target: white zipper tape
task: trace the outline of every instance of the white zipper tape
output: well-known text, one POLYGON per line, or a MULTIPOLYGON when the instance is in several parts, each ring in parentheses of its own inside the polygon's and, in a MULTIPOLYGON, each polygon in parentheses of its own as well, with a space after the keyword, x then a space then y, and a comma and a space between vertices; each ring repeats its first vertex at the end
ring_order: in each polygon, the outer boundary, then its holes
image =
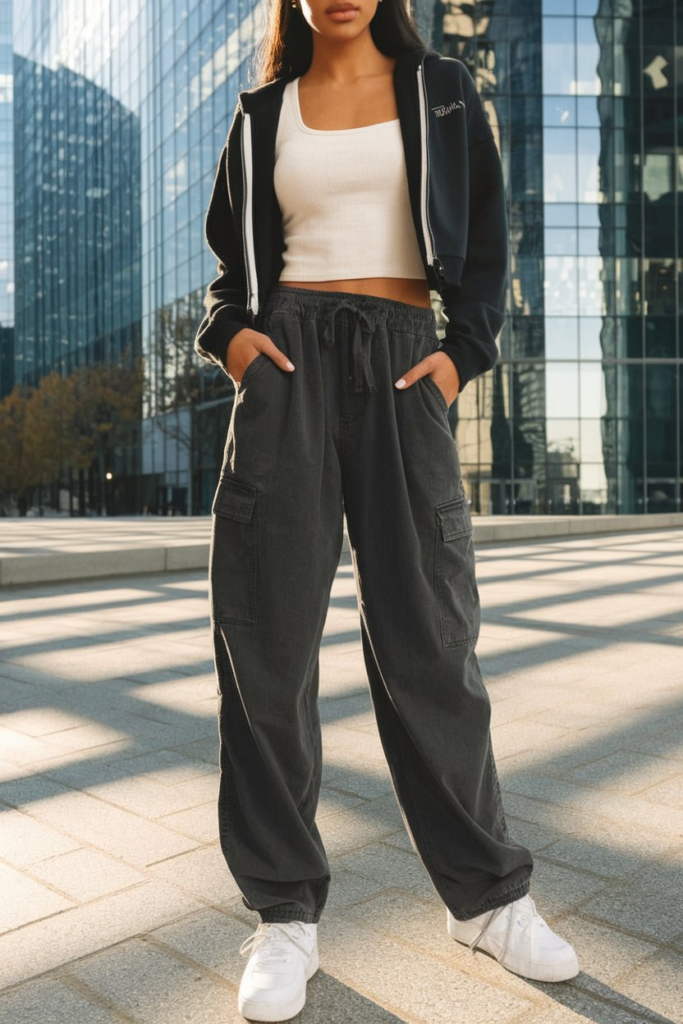
POLYGON ((245 258, 247 277, 248 306, 255 317, 258 312, 258 283, 255 266, 254 248, 252 198, 253 170, 250 114, 244 113, 243 118, 242 146, 244 191, 243 202, 243 233, 245 248, 245 258))
POLYGON ((433 241, 428 216, 428 143, 427 134, 428 130, 425 91, 423 75, 423 64, 420 64, 417 70, 417 79, 420 110, 421 144, 422 155, 421 162, 421 208, 422 224, 427 260, 430 265, 434 265, 434 254, 433 241))

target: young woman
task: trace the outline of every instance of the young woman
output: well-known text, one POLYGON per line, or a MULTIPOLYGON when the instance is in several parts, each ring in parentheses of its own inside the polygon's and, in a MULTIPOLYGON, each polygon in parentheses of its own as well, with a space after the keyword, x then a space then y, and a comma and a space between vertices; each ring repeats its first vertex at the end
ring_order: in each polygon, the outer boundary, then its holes
POLYGON ((249 957, 237 997, 240 1013, 253 1020, 280 1021, 296 1015, 305 1003, 306 983, 318 967, 316 930, 330 887, 330 869, 315 819, 321 776, 321 732, 318 712, 319 650, 346 517, 360 608, 362 647, 379 732, 406 829, 447 909, 447 931, 456 940, 487 951, 508 969, 529 978, 559 982, 579 972, 575 950, 549 929, 528 894, 534 858, 508 833, 491 743, 490 702, 475 653, 480 617, 471 520, 447 410, 468 382, 497 361, 496 337, 503 323, 508 252, 504 189, 497 145, 470 75, 462 63, 423 46, 404 0, 273 0, 263 44, 260 85, 241 93, 217 172, 206 221, 207 238, 219 261, 194 347, 227 371, 237 389, 215 501, 210 576, 211 608, 219 698, 220 763, 219 828, 222 850, 247 906, 261 921, 240 951, 249 957), (440 345, 429 290, 440 293, 448 325, 440 345))

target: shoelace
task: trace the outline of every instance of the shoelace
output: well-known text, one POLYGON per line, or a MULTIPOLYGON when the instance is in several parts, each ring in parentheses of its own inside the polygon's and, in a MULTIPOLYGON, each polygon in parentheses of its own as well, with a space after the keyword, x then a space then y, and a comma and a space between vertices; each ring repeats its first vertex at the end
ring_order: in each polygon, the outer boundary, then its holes
MULTIPOLYGON (((306 956, 310 956, 310 949, 303 945, 300 939, 279 922, 261 922, 254 933, 245 940, 240 947, 240 955, 248 957, 266 942, 273 947, 263 957, 263 962, 274 961, 285 962, 291 955, 291 944, 295 946, 306 956)), ((305 936, 305 928, 299 927, 301 937, 305 936)), ((293 924, 301 926, 301 922, 288 922, 288 928, 293 924)))
MULTIPOLYGON (((468 945, 469 950, 473 955, 479 942, 485 934, 494 920, 510 907, 510 903, 495 909, 487 921, 474 938, 468 945)), ((514 903, 510 911, 510 916, 508 926, 502 951, 498 957, 502 960, 505 956, 507 950, 515 916, 514 907, 514 903)), ((531 918, 527 918, 526 925, 530 925, 533 920, 537 915, 536 907, 533 899, 529 894, 528 899, 532 908, 532 913, 531 918)))

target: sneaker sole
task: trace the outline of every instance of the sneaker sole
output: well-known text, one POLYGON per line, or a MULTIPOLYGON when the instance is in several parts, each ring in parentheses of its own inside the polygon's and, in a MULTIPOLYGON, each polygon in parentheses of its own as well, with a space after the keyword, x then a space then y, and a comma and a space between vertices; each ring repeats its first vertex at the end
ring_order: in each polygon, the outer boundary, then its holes
MULTIPOLYGON (((276 1005, 265 1003, 252 999, 238 1000, 238 1009, 242 1016, 249 1020, 261 1022, 279 1022, 288 1020, 300 1013, 306 1003, 306 993, 305 988, 303 993, 294 1000, 276 1005)), ((316 948, 306 970, 306 981, 310 980, 319 968, 319 955, 316 948)))
MULTIPOLYGON (((483 953, 511 972, 528 979, 543 982, 560 982, 569 980, 577 976, 581 971, 576 957, 571 963, 549 965, 541 964, 531 965, 531 968, 518 969, 513 966, 498 959, 494 953, 482 945, 476 947, 477 951, 483 953)), ((468 946, 470 941, 459 938, 453 931, 450 916, 447 920, 447 927, 449 935, 460 944, 468 946)))

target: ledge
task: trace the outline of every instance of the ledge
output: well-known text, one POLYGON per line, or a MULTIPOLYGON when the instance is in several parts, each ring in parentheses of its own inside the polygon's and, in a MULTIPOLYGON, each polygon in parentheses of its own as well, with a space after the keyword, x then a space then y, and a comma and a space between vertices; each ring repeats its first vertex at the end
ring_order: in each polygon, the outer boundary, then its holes
MULTIPOLYGON (((3 543, 0 549, 0 588, 139 574, 207 570, 209 557, 211 518, 207 517, 144 517, 89 519, 3 519, 3 543)), ((473 516, 474 545, 509 543, 613 533, 630 533, 683 527, 683 513, 653 513, 640 515, 575 516, 473 516)), ((343 550, 349 552, 348 534, 344 529, 343 550)))

